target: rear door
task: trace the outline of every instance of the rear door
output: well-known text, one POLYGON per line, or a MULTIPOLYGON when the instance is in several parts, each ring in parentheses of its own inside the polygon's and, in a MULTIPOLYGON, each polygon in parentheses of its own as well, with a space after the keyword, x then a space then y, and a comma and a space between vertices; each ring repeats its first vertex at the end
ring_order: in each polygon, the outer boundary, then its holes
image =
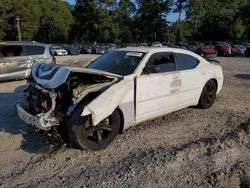
POLYGON ((195 105, 198 101, 201 93, 202 81, 202 74, 206 74, 205 73, 201 73, 199 69, 195 67, 199 64, 199 60, 193 56, 187 54, 179 53, 175 53, 176 64, 177 70, 179 70, 181 75, 181 79, 180 100, 180 105, 184 107, 184 106, 195 105))
POLYGON ((1 57, 0 64, 0 74, 7 74, 24 71, 31 67, 32 61, 30 57, 29 56, 25 56, 23 48, 21 45, 2 45, 0 48, 1 57))

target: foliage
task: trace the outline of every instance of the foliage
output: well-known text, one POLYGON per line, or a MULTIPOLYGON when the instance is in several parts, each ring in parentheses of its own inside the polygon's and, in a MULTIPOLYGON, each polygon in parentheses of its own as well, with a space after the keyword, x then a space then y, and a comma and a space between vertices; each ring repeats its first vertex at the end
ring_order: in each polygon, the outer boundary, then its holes
POLYGON ((71 38, 72 36, 73 41, 86 42, 88 43, 93 42, 111 42, 115 40, 119 34, 116 23, 114 20, 114 13, 109 7, 114 5, 113 1, 107 1, 101 0, 103 1, 85 0, 77 0, 74 9, 73 14, 75 19, 75 23, 72 29, 71 38))
POLYGON ((119 30, 119 34, 118 38, 119 42, 125 43, 128 42, 132 42, 135 40, 134 37, 135 36, 133 30, 130 28, 133 28, 134 17, 132 16, 135 14, 136 10, 136 5, 132 2, 129 0, 120 0, 120 1, 117 5, 117 6, 114 12, 115 20, 117 24, 119 30))
POLYGON ((64 42, 68 40, 68 37, 71 26, 72 23, 73 25, 73 17, 71 13, 72 9, 72 8, 68 3, 60 1, 61 0, 55 0, 53 1, 49 0, 43 1, 45 0, 39 0, 40 15, 41 15, 39 19, 40 22, 37 35, 36 35, 35 39, 39 41, 46 42, 48 43, 52 41, 55 43, 59 43, 64 42))
POLYGON ((166 42, 183 42, 191 40, 208 41, 220 40, 243 41, 250 40, 250 0, 226 0, 222 1, 216 0, 133 0, 77 0, 74 6, 70 5, 64 0, 0 0, 0 40, 17 40, 17 25, 16 18, 20 18, 20 24, 22 40, 35 40, 40 42, 53 43, 81 42, 88 43, 100 42, 101 43, 114 43, 149 42, 159 41, 166 42), (176 12, 180 15, 186 12, 186 19, 172 23, 167 22, 167 18, 172 12, 176 12))
POLYGON ((166 0, 153 0, 149 1, 145 0, 137 0, 138 5, 139 7, 135 16, 137 28, 138 30, 137 34, 140 41, 148 41, 152 42, 155 41, 160 41, 164 40, 164 35, 167 31, 168 27, 166 17, 167 19, 167 15, 170 11, 170 1, 166 0))
POLYGON ((244 38, 244 25, 242 25, 242 21, 238 17, 238 13, 241 7, 245 2, 245 0, 226 0, 222 1, 214 0, 191 0, 187 9, 187 20, 193 23, 193 27, 191 29, 193 32, 193 39, 200 40, 207 40, 205 41, 214 40, 228 40, 232 39, 243 40, 244 38))
POLYGON ((0 23, 2 23, 0 29, 0 39, 11 40, 17 40, 17 27, 16 18, 20 18, 20 25, 22 37, 22 40, 32 40, 36 39, 43 42, 59 42, 60 40, 64 41, 67 39, 69 28, 70 30, 70 24, 72 24, 73 18, 71 14, 71 8, 68 3, 60 0, 4 0, 0 0, 0 23))

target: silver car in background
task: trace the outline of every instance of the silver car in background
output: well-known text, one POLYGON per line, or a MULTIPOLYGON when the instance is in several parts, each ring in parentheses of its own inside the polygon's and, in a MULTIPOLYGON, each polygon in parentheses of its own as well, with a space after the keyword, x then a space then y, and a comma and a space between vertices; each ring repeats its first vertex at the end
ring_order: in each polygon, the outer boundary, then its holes
POLYGON ((32 64, 38 62, 51 63, 55 63, 55 60, 53 52, 50 47, 50 45, 34 42, 28 42, 8 41, 2 42, 0 42, 0 82, 5 81, 11 80, 22 79, 29 77, 31 69, 32 64))

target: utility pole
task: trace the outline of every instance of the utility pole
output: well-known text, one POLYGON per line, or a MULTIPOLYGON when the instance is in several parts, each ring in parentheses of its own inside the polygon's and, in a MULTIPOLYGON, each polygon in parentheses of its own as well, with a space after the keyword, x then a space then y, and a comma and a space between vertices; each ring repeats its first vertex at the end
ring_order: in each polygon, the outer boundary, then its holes
POLYGON ((21 41, 21 37, 20 26, 20 18, 18 17, 16 17, 15 21, 17 22, 17 26, 18 34, 19 41, 21 41))

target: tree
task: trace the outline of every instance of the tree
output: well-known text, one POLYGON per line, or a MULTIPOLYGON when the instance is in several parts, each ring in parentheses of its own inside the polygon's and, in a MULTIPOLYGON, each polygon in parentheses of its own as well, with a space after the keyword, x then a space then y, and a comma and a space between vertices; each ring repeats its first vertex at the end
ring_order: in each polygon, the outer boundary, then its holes
POLYGON ((242 5, 246 0, 227 0, 223 1, 215 0, 190 0, 189 5, 187 9, 187 19, 192 22, 193 27, 191 28, 193 31, 193 39, 200 40, 227 40, 231 38, 232 30, 233 29, 232 25, 238 20, 236 19, 238 11, 242 5))
POLYGON ((77 0, 74 9, 73 14, 75 19, 75 23, 72 28, 71 33, 71 37, 73 41, 88 42, 86 43, 100 42, 104 43, 116 41, 118 38, 119 32, 117 24, 114 20, 115 18, 114 13, 112 9, 114 5, 114 1, 104 0, 100 1, 90 0, 77 0))
POLYGON ((136 16, 136 23, 138 32, 137 34, 140 41, 149 41, 151 42, 164 40, 164 36, 166 32, 167 28, 167 21, 166 19, 167 15, 170 11, 170 1, 166 0, 153 0, 149 1, 143 0, 137 0, 137 1, 139 8, 137 11, 136 16))
MULTIPOLYGON (((177 29, 178 36, 177 38, 178 42, 179 42, 183 40, 182 31, 181 16, 182 12, 187 8, 188 4, 188 0, 177 0, 175 1, 174 2, 173 12, 175 13, 178 12, 179 16, 178 17, 178 22, 177 27, 178 25, 178 31, 177 29)), ((175 25, 176 27, 176 24, 175 25)))
POLYGON ((51 43, 51 42, 56 43, 62 43, 67 42, 69 33, 71 26, 73 23, 73 17, 71 13, 72 9, 72 8, 68 3, 58 0, 39 0, 40 12, 39 24, 39 28, 35 38, 37 41, 51 43))
POLYGON ((7 26, 4 30, 4 38, 10 40, 16 40, 17 38, 17 30, 16 21, 15 21, 17 17, 20 18, 20 24, 22 36, 23 40, 32 40, 34 36, 37 31, 39 23, 39 15, 36 13, 39 12, 39 8, 35 0, 30 0, 32 1, 26 0, 20 0, 4 1, 1 4, 3 7, 2 11, 4 12, 3 18, 4 18, 5 25, 7 25, 7 26))
POLYGON ((119 40, 123 43, 128 43, 133 41, 134 34, 133 31, 133 22, 134 21, 133 16, 134 15, 136 11, 136 7, 134 3, 129 0, 120 0, 114 13, 115 15, 115 22, 117 23, 119 31, 119 40))
POLYGON ((247 30, 246 26, 243 23, 240 19, 238 19, 231 25, 230 30, 230 39, 234 41, 242 41, 246 40, 247 36, 246 32, 247 30))
MULTIPOLYGON (((250 41, 250 16, 249 12, 250 8, 250 2, 249 0, 244 3, 242 3, 242 7, 241 5, 239 12, 237 16, 239 16, 240 17, 242 22, 239 24, 243 25, 240 27, 246 27, 244 28, 245 30, 244 39, 250 41)), ((244 29, 240 29, 241 31, 244 29)))
POLYGON ((6 8, 7 4, 5 3, 8 3, 4 1, 6 0, 0 0, 0 40, 2 40, 6 35, 6 30, 10 27, 8 23, 7 24, 7 20, 6 15, 7 17, 6 8))
POLYGON ((20 18, 20 24, 22 40, 36 40, 42 42, 46 42, 50 43, 55 42, 65 42, 67 39, 68 33, 73 20, 71 13, 71 6, 67 3, 63 1, 59 0, 14 0, 10 1, 6 0, 0 0, 0 40, 17 40, 17 31, 16 18, 20 18))

